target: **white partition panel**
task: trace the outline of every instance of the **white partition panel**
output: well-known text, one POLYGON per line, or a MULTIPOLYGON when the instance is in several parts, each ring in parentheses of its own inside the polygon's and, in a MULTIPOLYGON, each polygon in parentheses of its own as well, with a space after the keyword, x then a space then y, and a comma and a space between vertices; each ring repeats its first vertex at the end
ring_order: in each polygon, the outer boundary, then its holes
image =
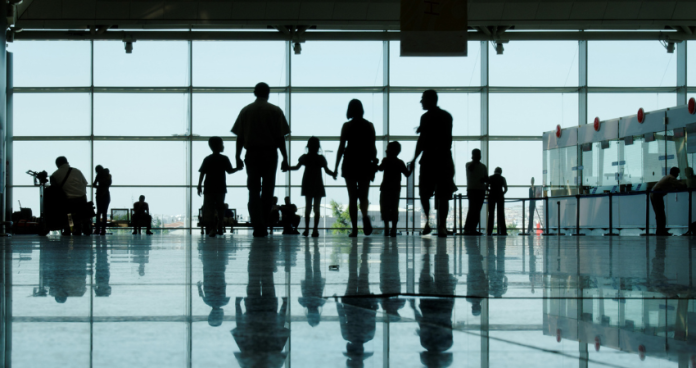
POLYGON ((689 195, 685 192, 683 193, 670 193, 665 196, 664 199, 666 209, 667 221, 667 228, 679 228, 686 229, 688 226, 688 201, 689 195))
POLYGON ((600 197, 582 197, 580 200, 580 228, 609 228, 609 196, 602 196, 600 197))
MULTIPOLYGON (((618 206, 618 222, 616 216, 614 219, 614 227, 619 228, 645 228, 646 200, 645 195, 632 195, 630 196, 617 196, 614 204, 616 209, 618 206)), ((655 215, 650 204, 650 227, 655 228, 655 215)))
POLYGON ((560 202, 560 214, 561 228, 566 228, 575 227, 576 223, 576 200, 573 196, 569 198, 550 198, 548 202, 549 210, 549 225, 551 231, 555 231, 558 226, 558 215, 559 207, 557 203, 560 202))

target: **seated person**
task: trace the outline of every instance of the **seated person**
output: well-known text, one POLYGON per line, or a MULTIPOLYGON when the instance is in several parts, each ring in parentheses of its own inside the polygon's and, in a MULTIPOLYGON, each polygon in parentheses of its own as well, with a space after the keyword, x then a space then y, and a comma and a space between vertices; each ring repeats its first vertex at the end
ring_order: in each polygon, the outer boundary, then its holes
POLYGON ((273 227, 276 225, 280 223, 280 206, 278 206, 278 197, 273 197, 273 204, 271 209, 270 218, 270 233, 274 232, 273 231, 273 227))
MULTIPOLYGON (((82 173, 78 168, 71 168, 65 156, 59 156, 55 162, 58 169, 51 174, 50 179, 51 186, 61 187, 67 198, 66 211, 63 216, 67 213, 71 215, 73 222, 73 235, 91 235, 91 218, 85 214, 87 206, 86 188, 88 183, 82 173)), ((70 235, 70 224, 65 216, 65 222, 63 235, 70 235)))
POLYGON ((300 232, 296 229, 299 225, 301 220, 300 216, 296 214, 297 210, 296 205, 292 204, 289 197, 284 197, 285 204, 279 207, 280 211, 282 214, 282 222, 284 230, 282 234, 291 235, 298 235, 300 232))
POLYGON ((146 235, 152 235, 151 228, 152 218, 149 212, 149 206, 147 202, 145 202, 145 197, 146 196, 142 195, 139 197, 139 201, 134 203, 133 208, 134 211, 132 220, 133 230, 133 235, 140 234, 142 225, 146 227, 146 235))

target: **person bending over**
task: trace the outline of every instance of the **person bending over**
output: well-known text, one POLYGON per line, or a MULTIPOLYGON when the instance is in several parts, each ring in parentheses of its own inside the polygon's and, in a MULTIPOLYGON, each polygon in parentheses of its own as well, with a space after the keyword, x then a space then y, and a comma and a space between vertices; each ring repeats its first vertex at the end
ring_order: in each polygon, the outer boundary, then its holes
POLYGON ((650 198, 655 214, 657 228, 656 231, 656 235, 668 236, 673 235, 666 230, 666 219, 664 199, 666 192, 686 189, 686 185, 676 178, 680 175, 680 169, 676 167, 672 167, 669 172, 669 174, 664 176, 652 189, 652 193, 650 193, 650 198))

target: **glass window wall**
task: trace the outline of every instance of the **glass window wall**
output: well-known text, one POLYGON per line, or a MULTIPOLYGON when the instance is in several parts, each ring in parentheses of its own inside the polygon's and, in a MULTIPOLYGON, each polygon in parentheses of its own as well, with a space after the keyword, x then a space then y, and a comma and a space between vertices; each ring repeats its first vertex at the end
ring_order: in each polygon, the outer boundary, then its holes
MULTIPOLYGON (((498 56, 487 42, 468 42, 468 57, 399 57, 399 41, 342 41, 302 43, 302 54, 293 54, 291 43, 267 41, 201 41, 135 42, 132 54, 125 54, 123 41, 16 41, 8 47, 14 54, 13 126, 14 131, 12 183, 15 199, 32 206, 39 202, 28 170, 55 170, 54 158, 63 155, 91 181, 96 163, 109 168, 114 178, 112 208, 130 207, 139 194, 145 194, 163 226, 196 227, 197 211, 203 201, 195 192, 201 160, 210 153, 206 139, 216 135, 225 138, 226 153, 234 163, 235 137, 229 132, 240 110, 255 99, 250 90, 262 80, 274 89, 269 101, 283 109, 292 130, 287 146, 291 165, 295 165, 311 135, 322 137, 322 151, 333 170, 340 133, 349 100, 356 98, 363 102, 366 118, 376 126, 378 158, 383 158, 387 141, 398 139, 402 145, 401 160, 412 160, 422 109, 420 98, 424 88, 439 90, 439 105, 453 115, 455 178, 461 194, 466 190, 465 162, 470 161, 472 148, 484 149, 490 172, 499 165, 510 184, 524 193, 531 177, 543 182, 541 134, 560 124, 563 128, 578 125, 578 92, 579 47, 577 42, 513 42, 505 44, 505 52, 498 56), (489 85, 482 84, 482 71, 488 74, 489 85)), ((676 58, 656 42, 588 42, 589 70, 588 121, 632 115, 641 107, 648 111, 674 106, 676 93, 650 88, 676 86, 676 58), (607 62, 628 54, 643 55, 628 62, 607 62), (612 91, 591 88, 614 87, 612 91)), ((303 169, 286 174, 277 169, 276 196, 290 195, 299 208, 305 200, 300 196, 303 169)), ((228 204, 246 217, 246 174, 242 172, 228 176, 228 204)), ((339 181, 326 176, 327 196, 322 204, 329 208, 332 200, 345 205, 348 195, 339 171, 339 181)), ((666 153, 664 136, 656 152, 643 152, 639 171, 660 176, 662 167, 653 170, 648 164, 666 153)), ((567 190, 576 185, 572 164, 563 178, 546 178, 546 184, 567 190)), ((378 172, 369 196, 376 212, 382 175, 378 172)))

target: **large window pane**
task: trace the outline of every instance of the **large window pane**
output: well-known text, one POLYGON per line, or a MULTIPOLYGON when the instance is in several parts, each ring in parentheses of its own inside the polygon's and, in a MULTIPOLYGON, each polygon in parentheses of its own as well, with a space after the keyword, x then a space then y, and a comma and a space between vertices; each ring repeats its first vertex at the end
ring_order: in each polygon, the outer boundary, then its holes
POLYGON ((656 41, 591 41, 588 46, 588 82, 590 86, 676 86, 676 53, 667 53, 661 43, 656 41))
POLYGON ((688 41, 687 44, 687 86, 696 86, 696 42, 692 41, 688 41))
POLYGON ((400 41, 390 41, 390 86, 480 86, 480 42, 468 42, 468 57, 400 57, 400 41))
MULTIPOLYGON (((480 95, 476 93, 440 93, 438 105, 443 109, 449 112, 453 118, 453 135, 457 136, 480 135, 480 95)), ((392 93, 390 96, 390 124, 389 135, 416 135, 416 130, 420 123, 421 116, 425 113, 420 103, 421 97, 421 93, 392 93)))
POLYGON ((578 97, 576 93, 560 94, 501 94, 495 93, 489 95, 489 129, 491 135, 524 136, 541 136, 543 132, 553 130, 558 123, 563 127, 576 126, 578 121, 578 97))
POLYGON ((359 99, 362 103, 365 111, 364 118, 374 124, 376 135, 383 135, 382 118, 383 107, 382 102, 383 98, 381 93, 364 94, 348 93, 297 93, 292 95, 291 101, 292 107, 291 111, 292 117, 291 126, 292 134, 303 136, 340 136, 342 125, 347 121, 346 114, 348 104, 351 99, 359 99))
POLYGON ((672 107, 676 105, 676 95, 673 93, 619 93, 615 94, 603 93, 590 93, 588 96, 588 124, 593 122, 596 116, 603 120, 613 119, 636 114, 639 108, 643 108, 647 112, 672 107))
POLYGON ((145 195, 145 201, 149 204, 150 212, 153 217, 153 227, 168 227, 175 228, 187 226, 186 219, 186 210, 187 193, 185 188, 158 188, 136 187, 116 187, 110 189, 111 200, 109 208, 129 209, 132 208, 134 203, 138 201, 140 195, 145 195))
POLYGON ((186 185, 186 161, 187 151, 185 142, 133 141, 95 141, 94 146, 94 164, 109 168, 112 176, 113 185, 186 185))
POLYGON ((59 87, 90 86, 90 42, 64 41, 19 41, 9 44, 8 51, 13 52, 13 82, 15 87, 59 87))
POLYGON ((523 41, 504 44, 504 51, 503 55, 497 55, 494 47, 489 47, 489 71, 490 85, 497 86, 577 86, 578 82, 578 43, 573 41, 563 42, 553 42, 523 41))
POLYGON ((506 178, 508 185, 529 185, 531 178, 534 177, 536 183, 541 183, 542 177, 542 151, 543 145, 541 141, 526 142, 522 141, 493 141, 489 143, 489 175, 493 175, 495 167, 499 167, 503 170, 502 175, 506 178))
POLYGON ((292 54, 292 84, 296 86, 383 86, 382 42, 372 41, 370 42, 312 42, 303 45, 303 49, 300 55, 292 54))
MULTIPOLYGON (((248 93, 243 94, 237 93, 195 93, 193 96, 193 133, 202 136, 227 136, 232 135, 231 130, 241 109, 255 100, 254 94, 248 93)), ((286 94, 276 93, 272 93, 269 98, 269 102, 279 107, 285 112, 285 104, 286 94)))
POLYGON ((187 86, 189 73, 188 52, 188 43, 183 41, 175 41, 157 42, 147 41, 133 42, 133 53, 125 54, 124 43, 119 41, 100 41, 94 43, 94 85, 99 86, 147 86, 154 87, 187 86))
POLYGON ((49 175, 56 170, 55 159, 60 156, 65 156, 68 160, 71 166, 80 169, 83 173, 86 179, 90 181, 90 154, 89 150, 90 144, 88 141, 15 141, 13 144, 13 185, 33 185, 33 178, 25 173, 27 170, 38 171, 46 171, 49 175))
POLYGON ((188 94, 94 94, 94 113, 95 125, 94 129, 95 135, 125 136, 162 136, 181 135, 186 133, 188 129, 188 94))
POLYGON ((251 87, 260 82, 265 82, 271 86, 286 86, 285 72, 286 68, 286 42, 246 42, 193 42, 193 86, 218 87, 251 87))
POLYGON ((13 127, 15 136, 85 136, 90 135, 90 99, 88 94, 78 93, 47 94, 41 93, 18 93, 14 95, 13 108, 13 127))

